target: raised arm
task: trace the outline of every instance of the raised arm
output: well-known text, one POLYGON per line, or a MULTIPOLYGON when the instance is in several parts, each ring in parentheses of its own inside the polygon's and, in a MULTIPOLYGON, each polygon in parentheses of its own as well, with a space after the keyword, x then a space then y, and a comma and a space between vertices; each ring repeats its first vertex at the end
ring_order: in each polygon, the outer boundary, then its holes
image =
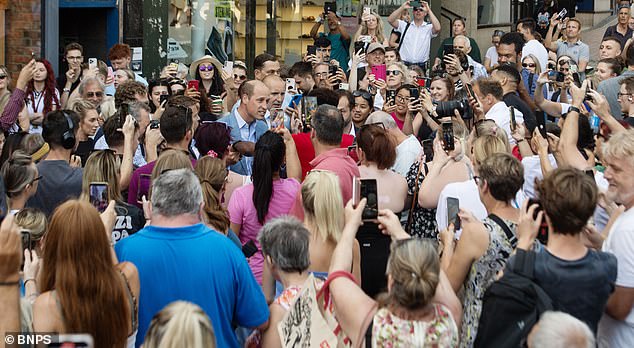
POLYGON ((562 112, 562 107, 560 103, 555 102, 545 99, 543 93, 543 86, 550 81, 548 81, 548 73, 544 71, 539 77, 536 83, 536 89, 534 95, 536 105, 543 111, 547 114, 552 116, 557 117, 561 116, 562 112))
POLYGON ((439 34, 441 30, 441 26, 440 22, 431 9, 427 1, 422 1, 421 4, 422 6, 428 13, 429 18, 432 25, 432 30, 433 34, 439 34))
POLYGON ((556 37, 555 35, 555 40, 553 40, 553 32, 554 28, 557 28, 556 33, 560 32, 559 31, 557 27, 560 22, 561 22, 558 18, 558 14, 554 14, 550 20, 550 25, 546 34, 546 36, 544 40, 544 46, 548 49, 554 52, 558 51, 557 50, 557 46, 556 37))
POLYGON ((571 85, 572 100, 572 105, 571 110, 568 111, 561 133, 559 144, 559 149, 563 157, 565 164, 581 170, 586 170, 588 166, 586 161, 581 154, 577 146, 578 136, 578 124, 580 115, 578 111, 572 109, 573 107, 580 110, 583 106, 582 103, 585 95, 585 91, 587 82, 585 80, 581 88, 576 87, 576 85, 571 85))
POLYGON ((388 18, 388 21, 390 24, 394 29, 398 29, 399 25, 399 20, 404 10, 408 10, 411 8, 410 4, 410 0, 406 0, 401 6, 392 12, 388 18))

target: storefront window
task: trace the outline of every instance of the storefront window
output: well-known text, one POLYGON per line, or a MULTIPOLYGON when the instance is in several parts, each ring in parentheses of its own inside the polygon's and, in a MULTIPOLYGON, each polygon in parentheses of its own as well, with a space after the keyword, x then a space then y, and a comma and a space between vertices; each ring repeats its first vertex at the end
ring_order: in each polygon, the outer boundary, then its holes
MULTIPOLYGON (((274 52, 284 64, 291 65, 301 59, 306 50, 306 46, 313 43, 310 32, 324 8, 324 0, 296 0, 292 1, 258 0, 215 1, 209 0, 191 1, 183 0, 170 0, 168 51, 168 62, 191 63, 193 59, 210 53, 221 60, 247 60, 247 28, 250 22, 247 17, 247 2, 255 7, 254 46, 255 55, 268 51, 274 47, 274 52), (266 25, 271 16, 275 16, 271 26, 266 25)), ((349 33, 353 35, 356 28, 356 9, 359 5, 358 0, 339 0, 336 5, 341 16, 342 24, 348 28, 349 33)), ((319 31, 324 32, 323 25, 319 31)))
POLYGON ((511 8, 509 0, 478 0, 477 19, 478 17, 477 24, 480 25, 490 25, 510 23, 510 18, 511 8))

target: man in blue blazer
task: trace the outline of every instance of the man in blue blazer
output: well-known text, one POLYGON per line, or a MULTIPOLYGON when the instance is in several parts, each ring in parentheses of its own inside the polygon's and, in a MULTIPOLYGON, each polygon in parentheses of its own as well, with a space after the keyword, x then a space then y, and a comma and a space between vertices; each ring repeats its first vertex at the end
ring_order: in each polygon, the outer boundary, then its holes
POLYGON ((229 167, 230 170, 242 175, 246 175, 250 176, 252 173, 253 154, 255 149, 255 143, 269 128, 264 119, 267 111, 268 103, 270 96, 270 90, 265 84, 257 80, 245 81, 238 89, 238 95, 240 99, 240 105, 229 114, 217 121, 226 123, 231 129, 231 136, 234 150, 241 154, 241 158, 239 162, 229 167))

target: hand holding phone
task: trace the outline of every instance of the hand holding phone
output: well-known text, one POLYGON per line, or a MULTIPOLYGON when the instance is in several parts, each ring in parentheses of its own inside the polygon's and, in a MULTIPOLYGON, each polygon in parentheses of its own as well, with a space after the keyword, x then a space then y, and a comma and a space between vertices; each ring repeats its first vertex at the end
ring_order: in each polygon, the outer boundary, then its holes
POLYGON ((458 216, 459 210, 459 199, 452 197, 446 197, 447 211, 447 227, 452 223, 454 224, 454 231, 458 231, 461 227, 461 221, 459 215, 458 216))
POLYGON ((443 149, 445 152, 449 152, 454 150, 455 148, 454 137, 453 124, 450 122, 443 122, 442 125, 442 139, 443 149))
POLYGON ((108 183, 104 182, 91 182, 89 185, 89 191, 90 201, 93 206, 101 213, 107 209, 109 202, 108 183))

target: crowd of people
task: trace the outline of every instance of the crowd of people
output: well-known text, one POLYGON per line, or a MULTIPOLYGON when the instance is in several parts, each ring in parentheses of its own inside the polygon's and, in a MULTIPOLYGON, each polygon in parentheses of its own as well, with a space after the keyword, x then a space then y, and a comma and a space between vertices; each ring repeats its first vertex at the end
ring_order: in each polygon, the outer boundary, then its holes
POLYGON ((0 204, 4 219, 0 227, 0 332, 52 332, 90 335, 96 347, 280 347, 284 346, 459 347, 519 346, 538 347, 628 347, 634 340, 634 148, 634 15, 628 2, 618 2, 618 23, 607 29, 599 48, 582 43, 581 24, 570 6, 546 0, 533 17, 520 19, 509 32, 492 31, 490 48, 468 37, 465 18, 452 20, 452 37, 444 38, 438 52, 431 52, 431 40, 441 32, 441 24, 426 1, 406 1, 387 18, 365 9, 357 33, 347 33, 337 13, 327 10, 310 31, 314 41, 300 61, 289 66, 267 53, 258 54, 252 63, 223 62, 207 54, 188 66, 169 62, 158 78, 147 81, 130 69, 131 53, 127 44, 115 44, 108 53, 109 63, 85 57, 81 43, 68 43, 63 54, 67 69, 56 74, 45 58, 26 63, 12 84, 10 71, 0 66, 0 204))

